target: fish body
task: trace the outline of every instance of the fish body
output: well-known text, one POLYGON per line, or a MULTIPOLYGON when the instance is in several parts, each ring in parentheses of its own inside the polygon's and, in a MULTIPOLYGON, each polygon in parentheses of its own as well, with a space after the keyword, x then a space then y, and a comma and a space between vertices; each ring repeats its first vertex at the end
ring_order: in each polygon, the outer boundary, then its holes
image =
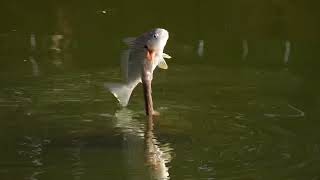
POLYGON ((168 67, 164 59, 165 58, 172 58, 163 52, 164 48, 169 37, 169 34, 167 30, 159 28, 157 28, 147 32, 136 38, 128 38, 124 39, 124 43, 128 45, 129 48, 123 52, 121 59, 121 68, 123 75, 124 79, 124 83, 106 83, 105 86, 117 99, 119 101, 120 105, 124 107, 127 106, 132 92, 137 85, 142 82, 142 77, 150 81, 152 81, 153 77, 153 71, 157 66, 163 69, 167 69, 168 67))

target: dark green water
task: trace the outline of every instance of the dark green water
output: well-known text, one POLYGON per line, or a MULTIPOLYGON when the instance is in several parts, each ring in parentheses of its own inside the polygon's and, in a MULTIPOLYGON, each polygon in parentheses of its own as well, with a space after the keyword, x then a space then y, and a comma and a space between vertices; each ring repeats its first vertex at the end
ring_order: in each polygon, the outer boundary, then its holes
POLYGON ((25 2, 7 1, 1 6, 0 63, 0 180, 39 180, 60 179, 89 180, 112 179, 242 179, 277 179, 281 180, 320 179, 320 151, 319 114, 320 108, 319 57, 320 47, 317 2, 263 1, 247 1, 240 2, 230 1, 209 3, 202 1, 174 2, 162 1, 157 4, 149 2, 140 3, 120 1, 114 2, 93 1, 89 3, 39 1, 25 2), (120 80, 119 55, 125 47, 121 42, 122 38, 140 34, 154 27, 163 27, 169 31, 170 37, 165 51, 174 58, 167 61, 169 70, 156 70, 153 85, 154 108, 162 114, 151 121, 144 114, 144 103, 141 85, 136 88, 127 108, 120 108, 112 95, 103 88, 103 82, 120 80))

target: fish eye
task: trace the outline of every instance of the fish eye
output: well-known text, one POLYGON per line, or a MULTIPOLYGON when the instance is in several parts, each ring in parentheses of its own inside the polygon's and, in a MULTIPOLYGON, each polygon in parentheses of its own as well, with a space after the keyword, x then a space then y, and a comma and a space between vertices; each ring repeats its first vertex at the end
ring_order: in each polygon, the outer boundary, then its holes
POLYGON ((159 33, 158 35, 157 33, 152 36, 157 39, 159 37, 159 33))

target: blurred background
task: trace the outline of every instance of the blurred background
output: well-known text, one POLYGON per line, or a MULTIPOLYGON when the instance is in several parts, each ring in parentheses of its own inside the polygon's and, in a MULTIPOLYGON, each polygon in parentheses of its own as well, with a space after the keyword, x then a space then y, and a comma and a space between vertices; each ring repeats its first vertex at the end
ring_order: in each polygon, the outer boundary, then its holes
POLYGON ((269 0, 242 0, 210 1, 200 0, 178 1, 126 1, 122 0, 112 1, 49 1, 32 0, 28 1, 2 0, 0 6, 0 120, 0 179, 185 179, 320 179, 319 135, 320 85, 319 81, 320 51, 320 1, 269 0), (127 109, 120 108, 112 95, 103 88, 103 83, 110 81, 121 81, 119 60, 121 53, 127 47, 122 43, 123 38, 137 36, 156 27, 166 28, 171 33, 165 51, 174 58, 167 61, 170 69, 156 71, 153 83, 153 93, 156 109, 163 114, 154 122, 149 122, 144 115, 143 95, 140 87, 135 90, 127 109))

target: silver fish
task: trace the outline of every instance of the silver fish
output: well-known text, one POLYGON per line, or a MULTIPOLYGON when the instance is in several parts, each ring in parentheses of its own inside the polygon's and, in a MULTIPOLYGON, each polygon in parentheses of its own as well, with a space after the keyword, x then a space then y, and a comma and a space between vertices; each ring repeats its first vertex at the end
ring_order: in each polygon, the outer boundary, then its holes
POLYGON ((163 52, 164 48, 169 37, 169 34, 167 30, 159 28, 157 28, 147 32, 136 38, 128 38, 124 39, 124 43, 128 45, 129 48, 122 54, 121 63, 121 68, 125 81, 124 83, 106 83, 105 86, 116 97, 122 107, 127 106, 132 92, 137 85, 142 82, 142 74, 144 70, 147 77, 144 77, 151 81, 153 77, 153 71, 157 66, 162 69, 167 69, 168 66, 164 58, 172 58, 168 55, 163 52), (143 68, 147 64, 147 68, 143 68))

